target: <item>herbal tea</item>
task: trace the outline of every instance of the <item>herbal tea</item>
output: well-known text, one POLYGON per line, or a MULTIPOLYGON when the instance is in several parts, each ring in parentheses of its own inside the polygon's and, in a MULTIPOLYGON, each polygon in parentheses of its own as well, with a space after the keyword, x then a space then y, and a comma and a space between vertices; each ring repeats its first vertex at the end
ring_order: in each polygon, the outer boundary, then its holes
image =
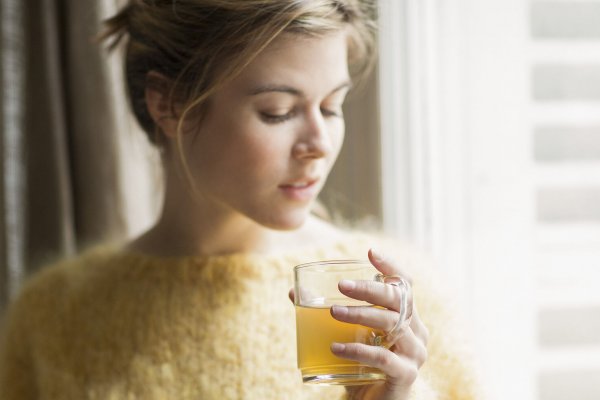
POLYGON ((369 344, 372 333, 372 329, 358 325, 341 322, 334 319, 331 315, 328 307, 323 308, 296 306, 296 319, 298 358, 298 365, 300 369, 305 383, 317 382, 323 383, 324 378, 329 384, 352 385, 363 384, 385 378, 384 374, 379 369, 359 364, 358 362, 337 357, 331 352, 330 347, 332 342, 346 343, 351 342, 357 342, 369 344))

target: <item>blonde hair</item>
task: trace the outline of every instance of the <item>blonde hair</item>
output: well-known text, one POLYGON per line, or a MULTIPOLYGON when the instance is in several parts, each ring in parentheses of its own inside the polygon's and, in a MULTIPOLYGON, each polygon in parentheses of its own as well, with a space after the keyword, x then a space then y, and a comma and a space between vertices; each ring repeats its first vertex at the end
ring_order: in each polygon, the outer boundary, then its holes
POLYGON ((131 106, 134 114, 152 143, 161 145, 162 136, 150 115, 145 100, 145 91, 148 84, 148 73, 154 70, 172 81, 169 99, 173 116, 175 103, 183 107, 179 116, 179 130, 187 115, 201 116, 210 97, 217 89, 240 73, 266 46, 283 33, 292 33, 311 36, 319 36, 344 29, 349 33, 349 65, 354 79, 360 80, 371 68, 375 51, 375 0, 131 0, 120 12, 105 22, 106 29, 100 39, 112 39, 110 47, 114 48, 126 37, 125 61, 126 81, 131 106))

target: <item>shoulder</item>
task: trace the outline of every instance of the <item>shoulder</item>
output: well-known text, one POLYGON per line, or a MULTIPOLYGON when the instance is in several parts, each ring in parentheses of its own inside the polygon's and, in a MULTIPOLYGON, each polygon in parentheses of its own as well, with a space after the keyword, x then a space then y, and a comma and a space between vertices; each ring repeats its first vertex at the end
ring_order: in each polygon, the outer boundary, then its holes
POLYGON ((345 244, 355 249, 360 249, 364 253, 363 257, 366 256, 366 252, 369 247, 374 247, 383 240, 387 240, 384 235, 373 231, 360 230, 333 223, 314 216, 312 216, 298 233, 299 241, 305 244, 314 247, 333 247, 345 244))
POLYGON ((373 248, 391 259, 404 270, 408 273, 420 275, 424 273, 429 274, 432 269, 433 263, 426 253, 409 242, 398 239, 379 230, 371 229, 357 229, 336 225, 318 218, 310 219, 304 228, 299 242, 306 244, 310 243, 311 247, 318 248, 324 251, 330 250, 341 253, 339 256, 366 259, 369 249, 373 248))
POLYGON ((97 246, 86 250, 74 256, 63 259, 42 268, 36 273, 28 279, 23 288, 23 293, 28 294, 37 290, 41 290, 47 288, 51 289, 57 286, 62 286, 74 283, 83 276, 94 271, 96 267, 109 263, 116 252, 115 248, 108 246, 97 246))
POLYGON ((27 279, 16 296, 10 303, 3 317, 0 332, 0 380, 5 378, 5 367, 9 365, 29 365, 32 356, 31 351, 35 343, 42 343, 43 347, 47 345, 49 338, 61 335, 60 321, 65 310, 73 297, 71 294, 77 274, 84 270, 83 266, 88 260, 98 258, 89 254, 62 260, 43 267, 27 279))
POLYGON ((60 260, 56 262, 43 267, 27 279, 10 305, 8 313, 14 316, 27 316, 27 320, 33 322, 36 316, 50 315, 58 307, 80 287, 86 283, 98 268, 93 267, 107 263, 113 253, 108 247, 97 247, 85 251, 76 256, 60 260))

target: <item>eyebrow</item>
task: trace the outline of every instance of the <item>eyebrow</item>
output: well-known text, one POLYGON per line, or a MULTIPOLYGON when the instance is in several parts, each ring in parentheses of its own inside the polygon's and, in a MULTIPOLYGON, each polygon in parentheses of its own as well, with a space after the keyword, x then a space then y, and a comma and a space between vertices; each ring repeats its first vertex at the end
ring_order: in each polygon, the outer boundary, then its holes
MULTIPOLYGON (((272 92, 287 93, 296 96, 301 97, 304 95, 302 91, 293 87, 284 85, 264 85, 254 88, 248 92, 251 97, 257 95, 264 93, 272 92)), ((329 94, 332 94, 345 88, 349 89, 352 87, 352 83, 348 80, 349 81, 345 81, 333 89, 329 94)))

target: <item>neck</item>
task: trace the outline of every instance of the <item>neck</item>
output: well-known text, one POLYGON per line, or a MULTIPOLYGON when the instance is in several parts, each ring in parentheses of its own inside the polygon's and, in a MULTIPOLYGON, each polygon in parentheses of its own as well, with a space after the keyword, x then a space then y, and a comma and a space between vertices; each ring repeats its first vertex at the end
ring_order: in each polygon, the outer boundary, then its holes
POLYGON ((159 252, 174 256, 187 255, 213 255, 243 252, 268 252, 271 232, 267 229, 247 220, 242 224, 234 218, 223 218, 207 215, 193 217, 178 215, 174 218, 163 214, 159 221, 148 233, 152 237, 158 239, 159 243, 155 244, 155 249, 159 252))
POLYGON ((192 195, 177 195, 166 196, 161 216, 155 225, 145 236, 152 239, 152 247, 154 251, 174 256, 189 255, 210 255, 227 254, 241 252, 268 252, 274 231, 260 225, 243 215, 227 210, 225 206, 212 204, 207 207, 201 199, 194 200, 192 195))
POLYGON ((337 229, 313 216, 309 216, 305 224, 298 229, 287 231, 274 230, 261 225, 249 218, 209 199, 198 198, 192 194, 187 185, 177 184, 181 180, 174 180, 167 177, 164 203, 159 219, 152 228, 128 246, 132 250, 159 256, 187 256, 214 255, 238 253, 279 253, 287 251, 297 251, 300 246, 310 247, 315 242, 322 244, 339 238, 340 233, 337 229))
POLYGON ((269 253, 282 248, 275 243, 282 237, 293 235, 296 231, 276 231, 263 226, 241 214, 229 209, 224 205, 193 195, 189 187, 176 177, 167 175, 165 197, 160 216, 155 225, 148 231, 129 245, 130 249, 150 254, 164 256, 182 256, 213 255, 237 253, 269 253))

